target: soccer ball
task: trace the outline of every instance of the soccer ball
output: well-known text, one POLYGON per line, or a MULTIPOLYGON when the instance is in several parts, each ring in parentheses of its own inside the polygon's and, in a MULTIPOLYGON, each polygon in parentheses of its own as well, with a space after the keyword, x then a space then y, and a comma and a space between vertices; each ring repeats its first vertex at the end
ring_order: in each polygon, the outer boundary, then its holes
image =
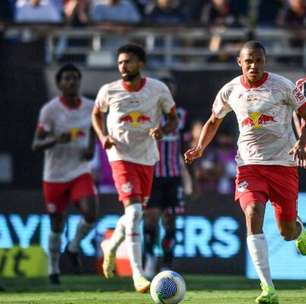
POLYGON ((157 274, 153 279, 151 283, 150 289, 150 293, 154 303, 159 304, 175 304, 179 303, 183 300, 185 293, 186 289, 186 285, 183 277, 179 274, 170 270, 166 270, 168 271, 163 271, 157 274))

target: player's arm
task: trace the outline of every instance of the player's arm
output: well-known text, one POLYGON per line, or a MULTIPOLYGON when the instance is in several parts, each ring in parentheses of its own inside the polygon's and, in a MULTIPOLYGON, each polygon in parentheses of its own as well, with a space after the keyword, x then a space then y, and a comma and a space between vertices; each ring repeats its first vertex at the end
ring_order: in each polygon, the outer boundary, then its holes
MULTIPOLYGON (((306 127, 304 126, 303 126, 300 131, 300 135, 299 135, 298 139, 295 144, 289 152, 289 154, 293 155, 293 158, 297 160, 298 160, 299 165, 305 168, 306 168, 306 127)), ((302 106, 298 113, 299 113, 299 116, 306 120, 306 106, 302 106)))
POLYGON ((113 139, 109 136, 107 132, 106 121, 106 113, 102 112, 98 106, 94 106, 92 113, 92 125, 96 134, 102 145, 104 149, 108 149, 112 147, 115 143, 113 139))
POLYGON ((94 129, 91 127, 89 132, 89 143, 87 149, 86 148, 82 156, 85 160, 91 160, 93 158, 95 150, 95 146, 96 140, 94 129))
POLYGON ((174 106, 171 111, 167 114, 166 115, 166 122, 163 126, 159 126, 150 130, 150 134, 154 139, 159 140, 165 135, 175 131, 178 126, 178 119, 175 108, 174 106))
POLYGON ((186 163, 190 164, 193 160, 201 157, 205 149, 209 144, 215 136, 217 131, 219 128, 223 120, 223 118, 217 118, 213 112, 210 117, 207 121, 202 127, 199 139, 196 145, 184 153, 184 159, 186 163))
POLYGON ((32 144, 32 150, 35 151, 43 151, 52 147, 56 145, 57 144, 63 144, 69 142, 71 139, 71 135, 68 133, 62 133, 60 136, 56 137, 50 132, 47 131, 40 127, 38 127, 35 132, 34 137, 32 144))

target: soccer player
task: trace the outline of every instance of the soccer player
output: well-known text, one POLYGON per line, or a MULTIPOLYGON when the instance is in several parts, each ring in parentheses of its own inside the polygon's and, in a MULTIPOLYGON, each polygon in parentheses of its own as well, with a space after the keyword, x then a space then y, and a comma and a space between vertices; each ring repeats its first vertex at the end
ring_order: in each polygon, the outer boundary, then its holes
MULTIPOLYGON (((295 128, 296 128, 297 135, 300 136, 303 128, 304 128, 305 124, 305 120, 300 117, 295 111, 293 116, 295 128)), ((299 79, 296 82, 296 88, 300 90, 304 97, 306 97, 306 77, 299 79)))
POLYGON ((149 198, 152 185, 154 164, 158 161, 159 157, 156 141, 161 139, 163 135, 172 132, 177 127, 177 119, 174 101, 167 86, 158 80, 147 77, 142 77, 141 71, 146 61, 146 54, 142 47, 132 44, 128 44, 120 47, 117 51, 117 61, 121 79, 102 86, 98 93, 92 115, 92 122, 97 135, 106 151, 109 159, 116 188, 119 194, 119 199, 125 208, 124 215, 119 219, 109 244, 102 242, 101 246, 104 254, 103 271, 106 278, 113 277, 116 250, 125 237, 135 288, 137 292, 145 292, 149 289, 150 283, 143 275, 142 262, 140 223, 143 215, 142 204, 149 198), (167 122, 162 128, 159 124, 163 112, 167 117, 167 122), (106 122, 106 112, 108 112, 106 122))
MULTIPOLYGON (((175 232, 176 228, 175 223, 176 215, 183 213, 184 207, 184 202, 182 180, 182 167, 183 163, 181 150, 183 138, 188 129, 188 123, 186 110, 178 106, 177 113, 179 121, 177 129, 161 139, 158 143, 158 148, 160 156, 159 162, 155 165, 153 186, 151 196, 144 209, 144 240, 145 262, 144 274, 148 278, 153 278, 156 272, 157 257, 154 254, 154 247, 158 241, 159 229, 159 220, 161 217, 165 233, 161 243, 163 254, 162 266, 161 269, 168 269, 172 268, 174 249, 176 241, 175 236, 175 232)), ((172 77, 162 77, 161 81, 167 84, 173 96, 175 96, 176 88, 176 83, 172 77)), ((164 125, 164 119, 161 119, 161 125, 164 125)))
POLYGON ((79 267, 79 250, 80 242, 94 226, 97 213, 97 201, 95 188, 90 170, 89 161, 92 157, 94 149, 94 134, 91 124, 91 114, 94 103, 86 98, 79 95, 81 72, 77 67, 71 64, 66 64, 60 68, 56 74, 56 83, 61 95, 52 99, 43 106, 40 112, 38 123, 33 142, 33 151, 44 151, 43 189, 45 204, 51 223, 51 229, 48 240, 48 267, 50 284, 60 284, 59 276, 60 272, 59 263, 61 248, 61 236, 64 225, 64 212, 70 202, 78 208, 82 216, 77 226, 75 236, 67 246, 66 251, 75 267, 79 267))
POLYGON ((200 137, 197 144, 184 153, 186 163, 190 163, 195 159, 200 157, 214 137, 219 127, 227 113, 234 111, 238 120, 240 135, 238 141, 236 188, 235 198, 240 204, 245 216, 247 232, 247 243, 250 255, 261 283, 262 292, 256 299, 256 303, 280 303, 272 281, 268 258, 268 247, 263 230, 263 224, 266 202, 270 200, 275 211, 276 220, 281 236, 287 241, 296 240, 297 249, 302 255, 306 255, 306 235, 303 224, 297 216, 298 181, 297 166, 305 164, 306 156, 305 149, 306 133, 304 128, 297 142, 292 127, 292 112, 297 110, 302 117, 306 119, 306 104, 304 96, 297 90, 292 82, 282 76, 265 71, 266 56, 264 48, 260 42, 254 41, 248 41, 241 49, 237 62, 242 70, 242 75, 235 78, 223 86, 217 95, 212 108, 212 114, 202 128, 200 137))

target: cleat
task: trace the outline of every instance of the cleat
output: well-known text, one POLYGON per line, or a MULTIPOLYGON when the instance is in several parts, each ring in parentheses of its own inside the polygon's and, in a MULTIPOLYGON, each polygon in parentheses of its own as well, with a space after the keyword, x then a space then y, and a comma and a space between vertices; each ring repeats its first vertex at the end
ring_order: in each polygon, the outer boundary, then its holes
POLYGON ((55 285, 60 285, 61 283, 59 278, 59 274, 55 273, 54 274, 50 274, 49 276, 49 280, 50 284, 55 285))
POLYGON ((278 296, 277 296, 275 288, 272 286, 265 285, 261 283, 261 285, 262 293, 256 298, 255 302, 259 304, 279 304, 278 296))
POLYGON ((103 241, 101 244, 101 248, 103 252, 103 257, 104 255, 103 261, 102 268, 104 276, 108 279, 113 277, 114 276, 115 264, 115 254, 113 253, 109 250, 107 242, 103 241))
POLYGON ((297 238, 296 243, 296 247, 298 251, 301 255, 306 255, 306 231, 304 229, 303 223, 299 217, 297 217, 297 222, 301 225, 302 229, 300 236, 297 238))
POLYGON ((141 276, 135 279, 134 280, 134 286, 136 291, 140 293, 145 293, 149 290, 151 282, 146 279, 145 277, 141 276))
POLYGON ((69 250, 69 245, 68 243, 65 249, 65 253, 69 259, 72 266, 75 274, 81 274, 82 264, 79 252, 73 252, 69 250))
POLYGON ((154 277, 156 273, 156 269, 157 259, 156 257, 150 254, 146 254, 145 261, 144 276, 148 279, 152 279, 154 277))

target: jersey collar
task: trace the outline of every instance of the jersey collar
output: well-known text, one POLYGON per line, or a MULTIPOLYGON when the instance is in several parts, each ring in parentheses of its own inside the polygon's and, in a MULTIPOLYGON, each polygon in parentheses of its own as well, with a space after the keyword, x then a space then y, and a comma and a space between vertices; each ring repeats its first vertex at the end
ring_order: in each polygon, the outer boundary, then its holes
POLYGON ((77 109, 79 108, 81 104, 81 100, 79 98, 77 101, 75 105, 71 105, 64 97, 65 96, 60 96, 59 99, 62 104, 69 109, 77 109))
POLYGON ((146 78, 141 78, 136 87, 131 87, 127 82, 123 81, 122 80, 122 85, 125 90, 129 92, 137 92, 141 90, 144 86, 146 82, 146 78))
POLYGON ((248 89, 252 88, 256 88, 260 86, 268 79, 269 75, 267 72, 264 72, 262 79, 261 79, 257 81, 252 84, 251 84, 247 81, 243 75, 240 78, 241 83, 244 87, 248 89))

